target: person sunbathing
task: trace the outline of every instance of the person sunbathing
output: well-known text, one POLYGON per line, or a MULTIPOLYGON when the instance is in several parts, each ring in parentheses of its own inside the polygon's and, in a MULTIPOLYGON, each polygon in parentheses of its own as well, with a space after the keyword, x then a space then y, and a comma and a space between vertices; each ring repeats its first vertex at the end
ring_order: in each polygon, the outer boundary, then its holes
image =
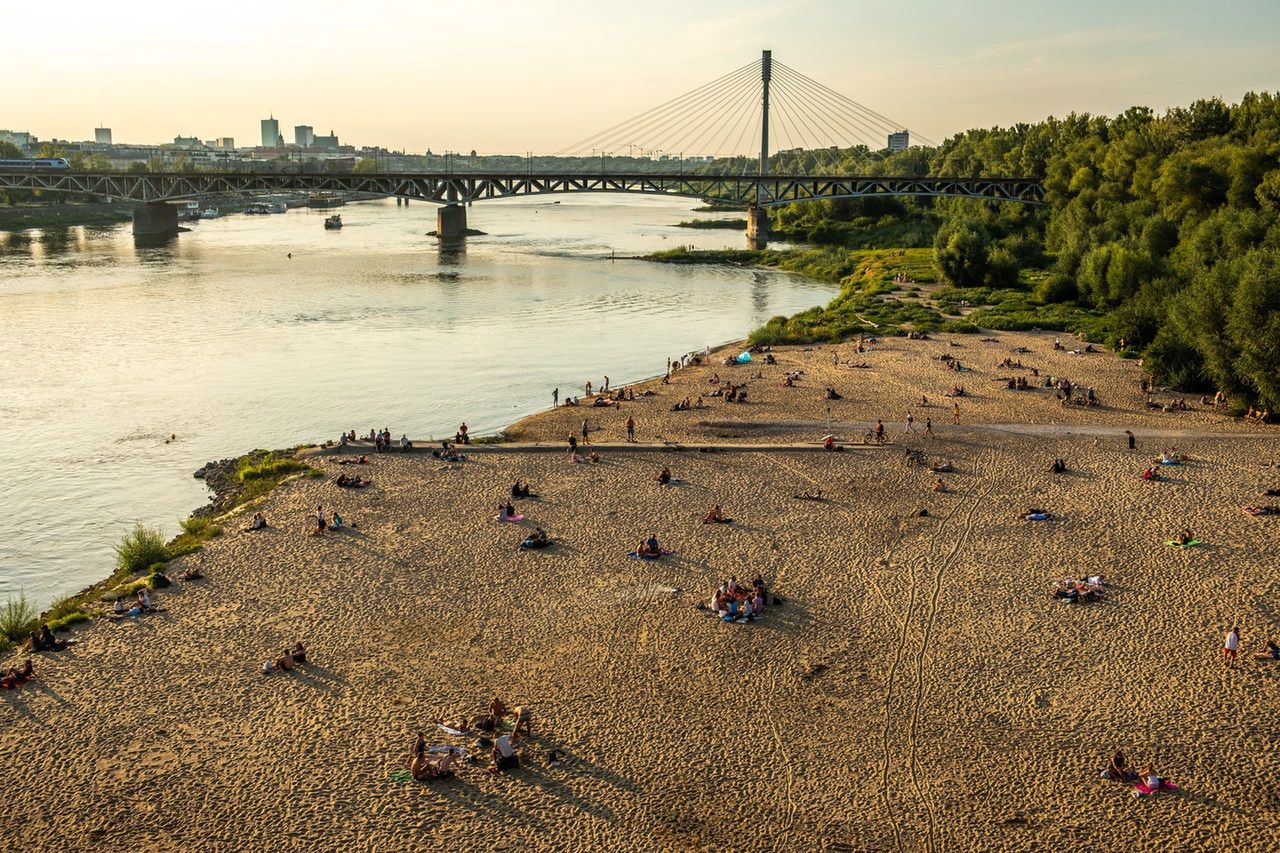
POLYGON ((1024 520, 1037 521, 1051 520, 1054 516, 1046 510, 1038 508, 1029 508, 1019 516, 1024 520))
POLYGON ((664 466, 656 478, 656 482, 663 485, 669 484, 672 480, 672 476, 669 467, 664 466))
POLYGON ((522 551, 526 549, 539 549, 547 547, 551 544, 552 540, 546 532, 540 527, 536 527, 533 533, 526 537, 518 547, 518 551, 522 551))
POLYGON ((33 679, 34 675, 33 665, 31 659, 27 659, 22 668, 10 667, 6 675, 0 678, 0 688, 7 689, 15 689, 33 679))
POLYGON ((949 473, 954 470, 951 463, 945 461, 941 461, 932 464, 930 470, 935 473, 949 473))
POLYGON ((716 523, 727 523, 732 520, 724 516, 720 505, 716 504, 706 515, 703 520, 703 524, 716 523))
POLYGON ((179 576, 179 580, 186 581, 201 579, 204 577, 201 571, 195 567, 186 568, 179 576))
POLYGON ((818 501, 824 500, 820 489, 814 489, 812 490, 807 490, 801 493, 795 494, 791 497, 795 499, 818 501))
POLYGON ((1280 506, 1270 505, 1260 505, 1258 506, 1246 506, 1242 507, 1242 511, 1251 516, 1265 516, 1280 515, 1280 506))

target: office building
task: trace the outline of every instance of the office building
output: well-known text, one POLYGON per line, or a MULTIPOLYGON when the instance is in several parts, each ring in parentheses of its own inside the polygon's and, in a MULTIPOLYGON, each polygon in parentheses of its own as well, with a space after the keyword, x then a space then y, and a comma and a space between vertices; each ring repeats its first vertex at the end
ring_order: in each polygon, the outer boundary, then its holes
POLYGON ((302 148, 309 148, 315 143, 315 134, 312 126, 300 125, 294 128, 295 145, 302 148))
POLYGON ((903 131, 892 133, 888 135, 888 150, 892 152, 907 151, 910 146, 909 131, 903 131))
POLYGON ((279 127, 279 122, 272 116, 266 120, 261 120, 261 146, 268 148, 275 148, 280 138, 279 127))
POLYGON ((94 130, 96 144, 112 145, 112 130, 109 128, 99 127, 94 130))

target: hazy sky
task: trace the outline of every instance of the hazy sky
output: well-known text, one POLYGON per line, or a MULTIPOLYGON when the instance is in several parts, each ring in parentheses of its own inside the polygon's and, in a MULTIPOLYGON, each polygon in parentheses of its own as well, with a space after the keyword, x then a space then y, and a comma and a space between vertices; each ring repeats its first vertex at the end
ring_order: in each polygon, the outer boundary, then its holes
POLYGON ((797 70, 937 141, 967 127, 1011 124, 1074 111, 1114 113, 1136 103, 1162 109, 1212 95, 1234 100, 1247 90, 1280 89, 1280 0, 1128 0, 1073 0, 1006 2, 991 0, 770 0, 472 0, 190 2, 72 0, 58 4, 6 3, 0 63, 0 128, 31 131, 42 138, 87 139, 99 121, 114 129, 116 141, 161 142, 177 136, 233 136, 239 145, 257 142, 260 119, 274 112, 288 141, 295 123, 335 130, 344 142, 419 150, 554 151, 757 59, 762 48, 797 70))

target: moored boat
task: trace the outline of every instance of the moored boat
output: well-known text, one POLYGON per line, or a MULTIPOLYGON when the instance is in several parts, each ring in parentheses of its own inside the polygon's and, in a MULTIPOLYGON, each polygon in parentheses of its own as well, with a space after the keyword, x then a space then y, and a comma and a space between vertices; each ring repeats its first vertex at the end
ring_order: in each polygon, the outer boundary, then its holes
POLYGON ((342 220, 340 215, 332 215, 334 216, 327 217, 324 222, 324 228, 330 230, 341 229, 343 226, 342 220))

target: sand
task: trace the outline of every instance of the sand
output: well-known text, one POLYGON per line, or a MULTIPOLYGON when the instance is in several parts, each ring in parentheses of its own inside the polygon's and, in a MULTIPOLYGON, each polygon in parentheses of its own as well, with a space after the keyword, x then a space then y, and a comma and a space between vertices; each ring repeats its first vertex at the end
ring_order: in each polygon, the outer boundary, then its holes
MULTIPOLYGON (((1279 636, 1274 552, 1280 519, 1246 517, 1237 507, 1280 485, 1276 433, 1206 412, 1148 413, 1136 385, 1137 363, 1048 352, 1051 336, 1001 335, 999 344, 894 341, 862 357, 873 369, 831 368, 830 349, 780 351, 743 406, 676 414, 668 408, 713 374, 746 376, 758 368, 690 368, 652 398, 602 415, 600 438, 619 443, 627 413, 637 418, 639 441, 717 445, 722 453, 604 447, 599 464, 568 464, 563 453, 499 445, 450 467, 424 454, 374 456, 367 490, 338 490, 334 454, 314 457, 326 479, 298 478, 277 489, 264 508, 271 530, 225 534, 182 562, 207 576, 156 594, 166 613, 76 630, 71 650, 36 656, 39 680, 21 691, 0 691, 0 734, 9 800, 0 849, 258 850, 729 849, 923 850, 1276 849, 1280 844, 1280 801, 1273 708, 1280 665, 1221 661, 1222 634, 1238 622, 1246 653, 1279 636), (431 721, 480 712, 492 696, 534 708, 534 739, 521 744, 523 768, 497 777, 470 765, 449 783, 392 782, 420 728, 443 744, 431 721), (992 365, 1018 343, 1036 350, 1020 358, 1098 389, 1104 408, 1063 410, 1046 392, 998 390, 992 365), (695 608, 721 580, 760 573, 786 602, 750 625, 724 624, 695 608), (833 454, 767 446, 813 442, 826 431, 825 384, 842 391, 832 419, 856 426, 884 417, 894 444, 833 454), (1183 790, 1139 800, 1097 773, 1117 746, 1137 765, 1150 759, 1183 790), (1071 607, 1050 598, 1057 578, 1099 573, 1111 586, 1103 602, 1071 607), (1154 485, 1136 476, 1161 446, 1174 443, 1194 460, 1154 485), (524 526, 494 523, 495 508, 516 476, 531 481, 541 498, 516 502, 524 526), (302 638, 315 665, 263 678, 261 660, 302 638), (937 402, 934 439, 902 434, 901 421, 922 392, 937 402), (309 515, 318 503, 339 508, 354 530, 312 538, 309 515), (656 563, 625 556, 650 531, 677 554, 656 563), (517 554, 514 546, 535 523, 561 540, 549 551, 517 554), (956 465, 943 495, 908 448, 956 465), (958 380, 975 392, 954 427, 941 393, 958 380), (948 351, 979 369, 958 379, 929 358, 948 351), (1209 544, 1185 552, 1162 544, 1185 525, 1209 544), (713 502, 737 520, 730 526, 698 523, 713 502), (1061 516, 1040 524, 1015 518, 1031 504, 1061 516), (651 479, 664 464, 684 483, 664 489, 651 479), (792 368, 807 371, 798 389, 776 384, 792 368), (829 502, 794 500, 806 488, 821 488, 829 502), (1127 427, 1139 434, 1136 453, 1116 434, 1127 427), (1045 469, 1058 456, 1072 469, 1056 478, 1045 469), (544 760, 552 747, 568 754, 558 769, 544 760)), ((559 409, 513 427, 523 441, 557 441, 580 424, 583 410, 559 409)))

